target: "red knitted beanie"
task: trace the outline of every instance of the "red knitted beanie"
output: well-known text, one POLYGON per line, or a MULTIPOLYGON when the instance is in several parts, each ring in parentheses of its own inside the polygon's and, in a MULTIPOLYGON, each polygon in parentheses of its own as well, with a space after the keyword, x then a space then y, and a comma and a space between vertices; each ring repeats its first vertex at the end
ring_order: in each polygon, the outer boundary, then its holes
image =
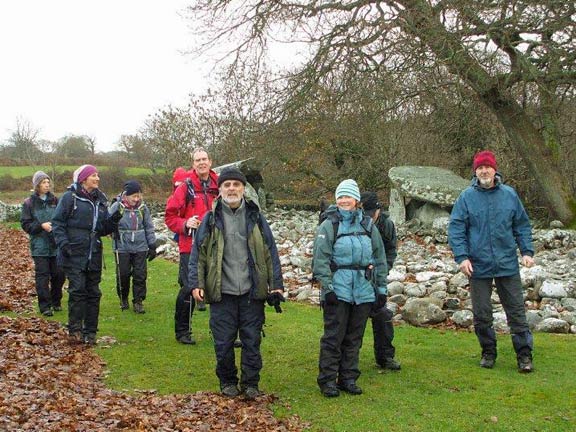
POLYGON ((475 172, 477 168, 481 166, 488 166, 494 168, 494 170, 497 170, 497 165, 495 156, 490 150, 484 150, 486 151, 481 151, 477 153, 474 157, 473 162, 473 169, 475 172))

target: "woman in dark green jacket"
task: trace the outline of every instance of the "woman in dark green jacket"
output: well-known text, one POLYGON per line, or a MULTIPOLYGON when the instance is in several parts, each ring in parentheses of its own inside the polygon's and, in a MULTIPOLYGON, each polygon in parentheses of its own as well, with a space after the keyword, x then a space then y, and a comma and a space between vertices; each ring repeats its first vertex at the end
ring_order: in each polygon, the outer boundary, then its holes
POLYGON ((37 171, 33 177, 33 193, 23 202, 21 214, 21 228, 30 235, 30 250, 35 266, 35 282, 40 312, 45 316, 52 316, 54 311, 61 311, 62 287, 65 279, 62 269, 57 266, 56 257, 57 248, 53 237, 51 220, 56 208, 58 200, 55 195, 50 192, 51 184, 49 176, 42 171, 37 171))

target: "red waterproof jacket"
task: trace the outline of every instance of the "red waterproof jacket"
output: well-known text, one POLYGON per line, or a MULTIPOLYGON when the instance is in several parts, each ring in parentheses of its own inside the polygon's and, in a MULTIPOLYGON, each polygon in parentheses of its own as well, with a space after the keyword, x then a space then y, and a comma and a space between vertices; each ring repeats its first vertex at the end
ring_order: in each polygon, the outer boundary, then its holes
POLYGON ((178 235, 179 253, 190 253, 192 245, 193 237, 195 233, 185 228, 186 220, 195 215, 201 219, 212 207, 212 203, 219 193, 217 185, 217 180, 218 176, 214 171, 210 171, 207 185, 203 185, 195 171, 191 169, 187 181, 179 185, 168 199, 166 204, 165 215, 165 222, 169 229, 178 235))

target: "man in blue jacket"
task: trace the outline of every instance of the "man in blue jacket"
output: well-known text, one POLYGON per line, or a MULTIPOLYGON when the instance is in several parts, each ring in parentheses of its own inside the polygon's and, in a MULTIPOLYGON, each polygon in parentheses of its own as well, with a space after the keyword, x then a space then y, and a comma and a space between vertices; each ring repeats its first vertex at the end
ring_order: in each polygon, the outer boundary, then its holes
POLYGON ((448 232, 450 245, 461 271, 470 278, 470 288, 473 310, 475 331, 482 349, 481 367, 488 368, 494 367, 497 354, 495 332, 493 328, 491 297, 493 280, 507 317, 517 358, 518 370, 523 373, 533 372, 532 360, 533 338, 527 323, 516 248, 520 249, 523 266, 530 267, 534 264, 531 228, 528 216, 515 190, 511 187, 503 184, 501 175, 497 171, 495 155, 489 151, 481 151, 474 156, 473 167, 475 176, 470 187, 463 191, 456 202, 452 211, 448 232))

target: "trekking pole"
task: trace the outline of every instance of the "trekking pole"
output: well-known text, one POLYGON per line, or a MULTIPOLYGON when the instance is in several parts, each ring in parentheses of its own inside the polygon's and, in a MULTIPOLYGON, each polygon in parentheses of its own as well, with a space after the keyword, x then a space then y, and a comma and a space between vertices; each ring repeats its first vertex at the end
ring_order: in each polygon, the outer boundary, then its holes
POLYGON ((121 286, 120 275, 119 258, 119 254, 117 246, 117 237, 116 239, 113 235, 113 249, 115 262, 116 278, 116 291, 120 302, 121 307, 122 305, 121 286))
MULTIPOLYGON (((192 319, 192 307, 194 300, 192 293, 192 291, 190 291, 189 308, 189 327, 191 331, 192 325, 191 321, 192 319)), ((196 233, 196 229, 189 228, 189 234, 192 238, 192 247, 194 247, 195 237, 196 233)))

